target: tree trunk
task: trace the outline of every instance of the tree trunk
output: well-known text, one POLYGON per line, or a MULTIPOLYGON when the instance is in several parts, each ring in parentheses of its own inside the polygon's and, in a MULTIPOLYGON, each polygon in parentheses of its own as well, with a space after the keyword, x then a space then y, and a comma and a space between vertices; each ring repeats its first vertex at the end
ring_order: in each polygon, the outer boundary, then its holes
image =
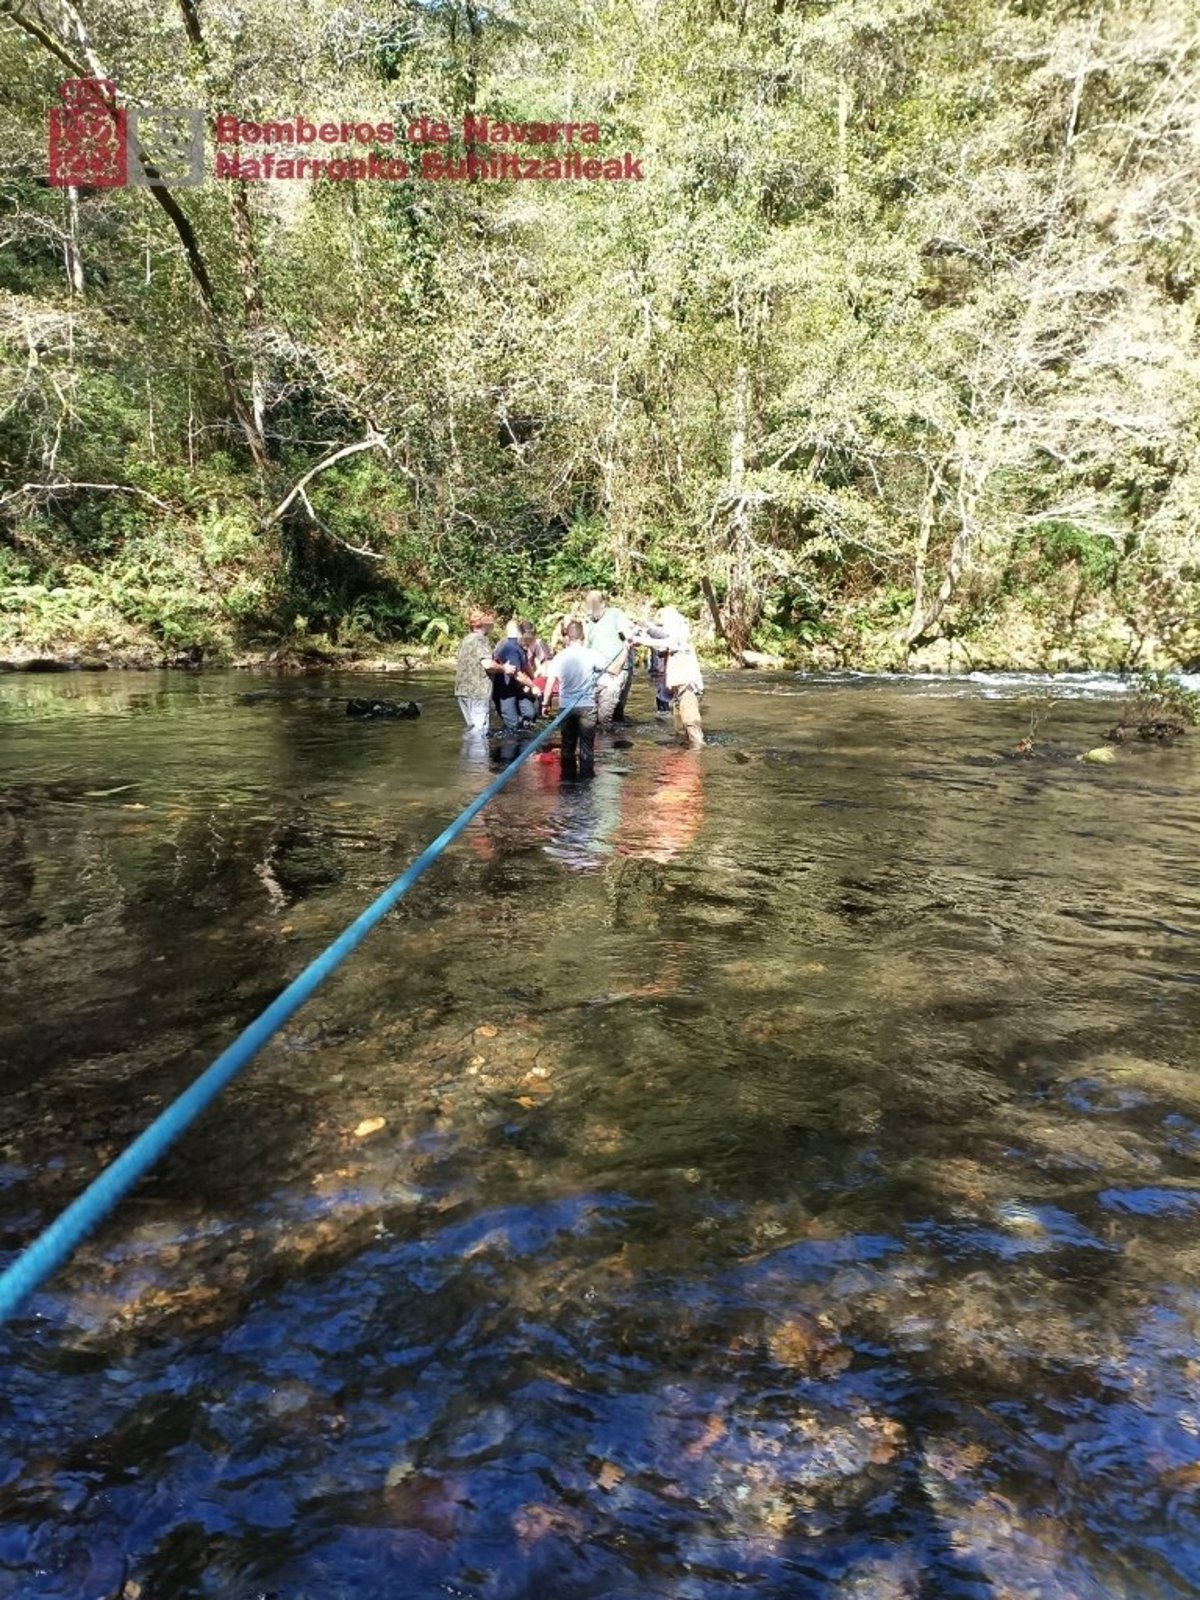
POLYGON ((750 629, 748 620, 750 575, 748 561, 748 549, 750 511, 744 491, 749 371, 745 362, 740 362, 735 373, 733 428, 730 441, 730 468, 728 494, 732 504, 728 527, 728 578, 724 637, 735 654, 748 645, 750 629))
POLYGON ((837 106, 837 166, 835 176, 835 196, 839 202, 845 199, 848 188, 848 124, 851 105, 851 89, 846 79, 842 78, 839 82, 837 106))
POLYGON ((265 432, 266 385, 263 370, 262 338, 264 321, 259 262, 253 235, 252 221, 245 183, 239 180, 230 185, 230 212, 235 244, 235 261, 241 290, 243 327, 249 344, 248 355, 251 378, 251 407, 255 432, 265 448, 265 432))
POLYGON ((720 611, 713 585, 710 578, 706 575, 701 578, 701 587, 712 618, 718 636, 727 642, 726 630, 720 611))
POLYGON ((614 516, 615 486, 618 467, 619 427, 621 413, 619 375, 619 369, 614 365, 611 379, 609 417, 606 429, 601 463, 603 479, 602 504, 608 524, 613 553, 614 575, 618 590, 624 588, 629 580, 632 565, 628 519, 625 514, 614 516))
POLYGON ((911 645, 918 639, 927 625, 925 621, 925 600, 928 551, 933 521, 936 498, 941 481, 940 469, 934 469, 931 473, 922 507, 914 563, 913 598, 909 621, 903 633, 904 643, 911 645))
POLYGON ((82 298, 84 294, 84 284, 83 265, 79 239, 79 190, 70 185, 66 190, 67 204, 67 231, 64 249, 67 280, 72 297, 82 298))
POLYGON ((952 545, 950 558, 941 584, 932 601, 919 616, 915 615, 905 635, 905 642, 911 646, 920 642, 938 620, 953 594, 966 567, 970 535, 969 525, 963 521, 952 545))
POLYGON ((959 526, 952 543, 950 555, 942 582, 934 598, 918 613, 915 606, 913 616, 905 636, 905 642, 911 646, 919 642, 939 619, 946 605, 953 595, 966 568, 972 534, 974 530, 974 509, 990 468, 985 465, 976 470, 971 488, 967 489, 960 476, 957 495, 959 526))
MULTIPOLYGON (((255 429, 265 448, 265 431, 266 385, 263 370, 262 336, 264 321, 260 264, 255 243, 246 181, 238 179, 228 185, 230 217, 235 247, 235 262, 241 294, 243 328, 247 338, 251 381, 250 403, 255 429)), ((207 68, 211 59, 195 0, 179 0, 183 21, 191 44, 202 64, 207 68)), ((240 146, 236 152, 240 160, 240 146)))
MULTIPOLYGON (((203 316, 213 342, 214 352, 231 412, 242 433, 255 465, 266 467, 265 445, 237 375, 236 363, 226 336, 214 289, 193 225, 168 188, 152 185, 146 191, 166 215, 180 243, 192 277, 199 292, 203 316)), ((78 39, 83 63, 38 20, 27 16, 11 0, 6 12, 21 30, 33 38, 77 77, 112 81, 90 45, 84 21, 71 0, 63 0, 64 26, 69 22, 78 39)), ((140 146, 133 153, 150 178, 159 178, 160 173, 140 146)))
MULTIPOLYGON (((474 124, 478 99, 479 65, 480 46, 483 30, 482 21, 472 0, 463 0, 469 37, 467 66, 465 77, 465 103, 464 114, 474 124)), ((467 157, 478 153, 479 147, 473 139, 467 146, 467 157)))

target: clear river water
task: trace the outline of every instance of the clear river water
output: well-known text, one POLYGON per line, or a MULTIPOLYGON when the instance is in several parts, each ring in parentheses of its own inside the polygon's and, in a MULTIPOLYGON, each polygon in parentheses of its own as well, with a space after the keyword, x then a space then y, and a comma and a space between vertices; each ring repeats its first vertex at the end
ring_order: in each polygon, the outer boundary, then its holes
MULTIPOLYGON (((854 1600, 1172 1600, 1200 1595, 1200 738, 1077 763, 1116 719, 1113 680, 1069 680, 1022 758, 1034 680, 821 678, 744 674, 716 679, 703 706, 712 747, 678 751, 639 680, 627 738, 601 747, 594 782, 562 786, 553 760, 530 760, 460 841, 0 1338, 0 1600, 723 1600, 752 1595, 854 1600)), ((113 674, 0 677, 0 1265, 8 1262, 484 786, 489 757, 464 745, 448 677, 113 674), (420 699, 421 721, 363 723, 343 714, 348 695, 420 699)))

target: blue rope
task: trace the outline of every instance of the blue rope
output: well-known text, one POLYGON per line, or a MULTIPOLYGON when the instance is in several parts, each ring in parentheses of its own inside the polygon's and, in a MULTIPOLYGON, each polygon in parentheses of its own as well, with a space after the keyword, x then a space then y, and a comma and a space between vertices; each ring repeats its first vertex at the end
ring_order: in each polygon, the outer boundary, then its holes
POLYGON ((161 1113, 19 1256, 0 1276, 0 1325, 10 1319, 30 1296, 67 1259, 236 1076, 400 900, 562 722, 590 696, 602 669, 593 669, 591 682, 542 729, 519 754, 358 918, 291 982, 186 1091, 161 1113))

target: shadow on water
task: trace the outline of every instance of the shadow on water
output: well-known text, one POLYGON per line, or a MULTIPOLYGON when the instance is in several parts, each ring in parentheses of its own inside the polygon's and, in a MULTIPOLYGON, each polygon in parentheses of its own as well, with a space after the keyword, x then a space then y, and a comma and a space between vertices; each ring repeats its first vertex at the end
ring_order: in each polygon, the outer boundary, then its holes
MULTIPOLYGON (((602 742, 594 780, 563 784, 555 751, 536 758, 0 1341, 0 1597, 46 1600, 140 1592, 145 1600, 419 1596, 721 1598, 748 1593, 883 1600, 1081 1600, 1200 1595, 1200 1254, 1190 1227, 1200 1209, 1198 777, 1192 751, 1153 752, 1106 769, 1003 761, 1027 719, 1004 685, 808 684, 749 676, 711 689, 704 714, 721 745, 698 754, 671 747, 650 715, 615 748, 602 742)), ((341 712, 351 686, 332 678, 273 699, 206 678, 0 684, 7 766, 0 798, 0 1251, 28 1241, 497 771, 488 742, 462 736, 448 683, 378 690, 425 702, 420 722, 361 724, 341 712)), ((1094 744, 1105 709, 1084 699, 1059 713, 1062 748, 1094 744)))

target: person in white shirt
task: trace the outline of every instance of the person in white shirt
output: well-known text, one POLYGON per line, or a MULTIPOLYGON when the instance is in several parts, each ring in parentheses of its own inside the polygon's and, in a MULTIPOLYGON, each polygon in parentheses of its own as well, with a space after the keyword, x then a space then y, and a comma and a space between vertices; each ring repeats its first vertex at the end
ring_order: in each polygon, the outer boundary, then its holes
POLYGON ((573 619, 566 628, 566 647, 551 659, 545 669, 544 709, 548 707, 557 687, 563 707, 573 707, 562 726, 561 768, 564 776, 589 776, 594 773, 594 749, 597 721, 595 687, 598 676, 608 664, 601 654, 585 647, 583 625, 573 619))

